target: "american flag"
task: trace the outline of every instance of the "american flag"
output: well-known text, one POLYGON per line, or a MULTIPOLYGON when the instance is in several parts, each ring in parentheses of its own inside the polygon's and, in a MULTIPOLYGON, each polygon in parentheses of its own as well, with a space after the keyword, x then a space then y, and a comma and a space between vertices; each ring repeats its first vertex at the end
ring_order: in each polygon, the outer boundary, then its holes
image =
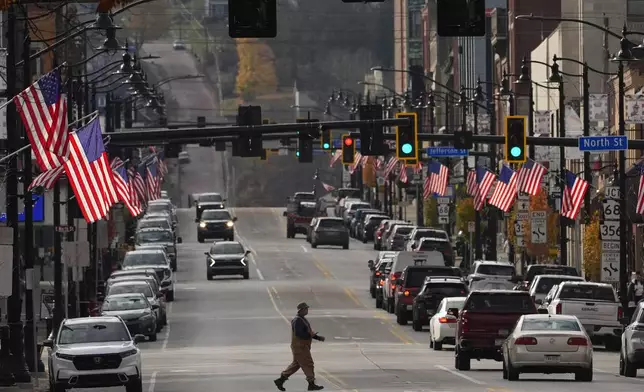
POLYGON ((466 193, 475 198, 478 188, 476 179, 477 173, 475 169, 468 171, 466 183, 466 193))
POLYGON ((91 223, 100 220, 108 214, 110 207, 118 201, 113 182, 113 175, 104 146, 100 124, 98 117, 69 137, 70 147, 69 160, 65 162, 65 169, 79 206, 87 222, 91 223))
POLYGON ((489 203, 494 206, 505 212, 507 212, 513 204, 517 194, 517 180, 518 176, 516 172, 506 165, 502 165, 502 167, 493 193, 489 203))
POLYGON ((164 156, 164 151, 160 151, 157 155, 159 174, 160 178, 163 179, 168 173, 168 169, 166 163, 165 165, 164 156))
POLYGON ((145 163, 141 163, 138 167, 135 176, 135 180, 134 184, 137 192, 140 192, 140 197, 142 201, 146 202, 148 201, 147 186, 147 168, 145 163))
POLYGON ((156 157, 146 164, 147 168, 146 179, 146 188, 147 196, 148 200, 155 200, 160 198, 160 181, 158 169, 158 162, 156 157))
POLYGON ((389 179, 390 174, 394 171, 396 167, 399 162, 398 158, 392 156, 388 162, 387 163, 385 167, 384 175, 386 180, 388 181, 389 179))
POLYGON ((491 172, 485 168, 481 167, 476 167, 476 184, 477 190, 474 199, 474 204, 475 210, 480 211, 484 206, 486 202, 488 192, 494 183, 495 179, 495 175, 491 172))
POLYGON ((330 162, 329 167, 333 167, 333 166, 342 156, 342 150, 339 149, 335 151, 330 160, 330 162))
POLYGON ((423 186, 423 198, 425 199, 429 199, 433 193, 431 189, 431 181, 430 176, 427 176, 424 181, 423 186))
POLYGON ((566 170, 564 179, 565 183, 562 203, 561 212, 561 216, 575 220, 579 212, 586 192, 589 186, 588 182, 576 176, 571 172, 566 170))
POLYGON ((408 182, 407 169, 407 165, 403 163, 400 168, 399 180, 403 183, 407 183, 408 182))
POLYGON ((36 177, 28 187, 28 191, 38 187, 42 187, 46 190, 51 190, 56 182, 62 174, 64 170, 64 166, 60 166, 53 169, 43 172, 36 177))
POLYGON ((418 174, 422 172, 422 168, 423 168, 422 162, 419 162, 413 166, 412 169, 415 174, 418 174))
POLYGON ((120 200, 126 207, 132 216, 136 217, 142 213, 142 212, 138 205, 134 204, 131 197, 131 189, 126 169, 120 158, 115 158, 112 163, 113 177, 117 194, 120 200), (117 161, 115 166, 116 159, 117 161))
POLYGON ((59 70, 57 69, 46 74, 14 98, 17 110, 20 114, 34 154, 40 168, 44 172, 63 165, 68 158, 69 150, 68 144, 67 99, 66 95, 62 93, 62 84, 59 70))
POLYGON ((145 183, 142 177, 137 171, 133 165, 128 170, 129 181, 131 186, 130 193, 131 191, 131 200, 140 207, 143 207, 145 200, 145 183))
POLYGON ((640 180, 639 184, 637 202, 636 209, 636 213, 639 214, 644 214, 644 165, 640 165, 640 180))
POLYGON ((329 184, 322 182, 322 185, 325 190, 325 191, 330 192, 336 189, 336 188, 329 184))
POLYGON ((362 156, 360 152, 355 152, 354 159, 354 163, 355 164, 349 165, 349 171, 352 175, 354 173, 357 167, 361 164, 362 156))
POLYGON ((518 188, 519 190, 534 196, 539 192, 542 179, 547 170, 544 166, 530 159, 528 159, 521 167, 518 173, 518 188))
POLYGON ((448 174, 448 170, 446 166, 437 161, 433 161, 429 167, 428 173, 428 177, 430 180, 430 190, 435 193, 441 196, 445 196, 447 192, 448 174))

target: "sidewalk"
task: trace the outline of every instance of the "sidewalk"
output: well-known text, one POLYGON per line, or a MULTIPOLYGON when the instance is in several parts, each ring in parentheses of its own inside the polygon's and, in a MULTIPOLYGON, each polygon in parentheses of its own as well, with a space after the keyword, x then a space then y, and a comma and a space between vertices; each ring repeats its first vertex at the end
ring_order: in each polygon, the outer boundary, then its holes
POLYGON ((49 387, 47 377, 47 373, 40 373, 38 379, 38 387, 35 386, 35 374, 32 374, 32 383, 22 384, 16 384, 15 386, 7 387, 0 387, 0 392, 11 392, 28 391, 43 392, 47 392, 49 387))

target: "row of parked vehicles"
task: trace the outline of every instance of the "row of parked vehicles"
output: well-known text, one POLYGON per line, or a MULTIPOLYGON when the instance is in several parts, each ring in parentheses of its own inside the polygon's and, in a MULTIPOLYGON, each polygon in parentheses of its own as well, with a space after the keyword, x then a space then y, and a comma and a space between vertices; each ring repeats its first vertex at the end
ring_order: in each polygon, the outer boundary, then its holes
POLYGON ((49 348, 48 366, 50 392, 58 392, 79 388, 101 388, 124 386, 127 392, 141 392, 143 388, 140 343, 145 341, 156 342, 159 334, 168 323, 168 304, 175 299, 175 272, 178 267, 177 245, 183 241, 178 235, 178 221, 175 207, 165 192, 160 199, 149 202, 144 215, 138 222, 136 232, 130 240, 136 248, 127 253, 99 290, 98 300, 101 305, 92 311, 92 317, 64 319, 55 337, 44 342, 44 346, 49 348))
POLYGON ((413 330, 420 331, 427 326, 429 330, 430 349, 441 350, 444 344, 455 345, 455 369, 462 371, 470 370, 472 360, 491 359, 503 362, 503 379, 518 380, 520 373, 574 373, 577 381, 593 381, 593 345, 604 345, 607 350, 620 352, 620 374, 633 378, 644 363, 642 339, 644 335, 644 304, 640 303, 631 320, 623 319, 623 311, 614 288, 608 284, 585 281, 574 267, 538 264, 529 266, 524 277, 518 276, 512 264, 494 261, 475 261, 468 272, 456 268, 445 259, 431 258, 415 258, 413 251, 381 251, 375 260, 369 260, 369 287, 376 306, 396 315, 396 320, 401 326, 411 322, 413 330))

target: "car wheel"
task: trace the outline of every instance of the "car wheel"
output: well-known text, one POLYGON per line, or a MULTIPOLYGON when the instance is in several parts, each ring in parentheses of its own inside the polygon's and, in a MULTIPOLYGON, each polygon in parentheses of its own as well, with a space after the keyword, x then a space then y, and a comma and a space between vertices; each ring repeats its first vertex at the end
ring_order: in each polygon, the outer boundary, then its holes
POLYGON ((57 384, 50 382, 50 392, 63 392, 67 391, 66 385, 57 384))
POLYGON ((207 276, 207 280, 210 281, 214 280, 213 279, 213 275, 209 274, 207 276))
POLYGON ((508 357, 508 359, 506 365, 507 366, 506 371, 507 369, 507 380, 510 381, 518 381, 519 379, 520 373, 518 369, 514 368, 508 357))
POLYGON ((470 370, 471 365, 469 356, 461 351, 459 347, 457 346, 455 350, 455 366, 456 370, 462 371, 466 371, 470 370))
POLYGON ((382 304, 383 304, 382 298, 377 296, 376 299, 375 303, 375 307, 379 309, 382 308, 382 304))
POLYGON ((156 331, 157 333, 161 332, 161 331, 163 328, 163 324, 164 323, 161 322, 157 323, 156 327, 156 331))
POLYGON ((244 272, 243 275, 243 279, 247 279, 245 280, 249 279, 249 272, 247 271, 248 272, 244 272))
POLYGON ((158 341, 157 340, 157 333, 155 332, 154 334, 148 335, 149 341, 152 342, 158 341))
POLYGON ((349 243, 347 243, 343 245, 343 249, 348 250, 349 248, 349 243))
POLYGON ((200 243, 204 243, 204 238, 202 236, 198 235, 198 242, 200 243))
POLYGON ((408 323, 406 310, 398 309, 398 310, 396 313, 396 320, 399 325, 407 325, 408 323))
POLYGON ((414 331, 422 331, 422 321, 417 318, 413 318, 412 321, 412 327, 414 331))
POLYGON ((170 302, 174 301, 174 290, 173 290, 166 292, 166 301, 170 302))
POLYGON ((436 351, 441 351, 442 349, 442 342, 439 342, 434 340, 433 345, 433 349, 436 351))
POLYGON ((630 362, 626 356, 620 355, 620 374, 621 374, 626 377, 633 378, 637 376, 637 368, 630 362))
POLYGON ((393 314, 395 311, 395 305, 393 299, 388 299, 387 302, 387 309, 388 313, 393 314))
POLYGON ((502 365, 502 378, 505 380, 509 379, 508 378, 508 374, 506 364, 506 359, 504 358, 502 365))
POLYGON ((287 229, 286 234, 287 238, 295 238, 295 236, 294 229, 292 227, 288 226, 287 225, 287 229))
POLYGON ((311 242, 311 247, 315 249, 318 246, 317 243, 313 242, 311 242))
POLYGON ((162 320, 162 324, 163 326, 167 326, 168 325, 167 314, 164 313, 163 319, 162 320))
POLYGON ((366 238, 366 237, 363 236, 362 241, 365 245, 367 242, 368 242, 366 238))
POLYGON ((593 379, 593 371, 592 366, 590 369, 586 369, 582 371, 575 373, 575 381, 587 382, 591 382, 593 379))
POLYGON ((126 392, 142 392, 143 390, 142 381, 140 378, 136 380, 131 380, 126 386, 126 392))
POLYGON ((370 294, 372 298, 375 298, 376 297, 376 293, 375 288, 371 287, 370 290, 370 294))

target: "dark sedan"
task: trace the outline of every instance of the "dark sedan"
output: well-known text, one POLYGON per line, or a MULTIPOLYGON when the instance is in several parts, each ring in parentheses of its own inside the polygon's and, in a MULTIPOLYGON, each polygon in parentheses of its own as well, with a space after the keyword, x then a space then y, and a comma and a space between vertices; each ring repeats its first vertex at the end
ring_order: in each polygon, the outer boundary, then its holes
POLYGON ((342 218, 328 217, 319 218, 311 236, 311 247, 316 248, 320 245, 341 246, 345 249, 349 249, 349 232, 345 225, 342 218))
POLYGON ((248 258, 251 251, 244 250, 243 246, 238 242, 230 241, 222 241, 213 244, 209 252, 205 252, 206 258, 207 279, 211 281, 215 275, 242 275, 244 279, 249 279, 249 275, 248 258))
POLYGON ((195 219, 198 224, 197 231, 198 242, 202 243, 208 238, 224 239, 230 241, 234 241, 234 224, 237 220, 237 218, 232 216, 229 210, 204 210, 200 219, 195 219))
POLYGON ((109 295, 102 304, 101 311, 101 316, 118 316, 123 319, 132 335, 138 334, 142 334, 148 337, 150 341, 157 341, 158 323, 156 312, 160 305, 150 303, 146 298, 144 294, 137 292, 125 292, 125 293, 109 295))

